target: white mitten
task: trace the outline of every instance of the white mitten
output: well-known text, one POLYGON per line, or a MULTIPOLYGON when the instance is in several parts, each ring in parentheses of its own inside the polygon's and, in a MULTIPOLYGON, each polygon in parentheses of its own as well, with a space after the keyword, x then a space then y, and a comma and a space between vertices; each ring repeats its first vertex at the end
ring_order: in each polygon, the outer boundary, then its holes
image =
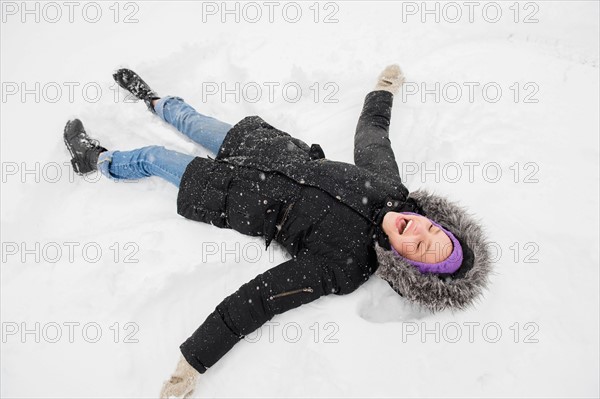
POLYGON ((397 64, 393 64, 386 67, 381 73, 378 78, 377 86, 376 84, 374 91, 381 90, 388 91, 395 95, 398 93, 400 86, 405 82, 405 78, 400 68, 397 64))
POLYGON ((175 371, 172 375, 169 380, 164 382, 160 395, 160 398, 165 399, 174 397, 177 398, 188 398, 193 392, 196 385, 197 379, 200 373, 191 366, 189 364, 181 354, 181 356, 175 371))

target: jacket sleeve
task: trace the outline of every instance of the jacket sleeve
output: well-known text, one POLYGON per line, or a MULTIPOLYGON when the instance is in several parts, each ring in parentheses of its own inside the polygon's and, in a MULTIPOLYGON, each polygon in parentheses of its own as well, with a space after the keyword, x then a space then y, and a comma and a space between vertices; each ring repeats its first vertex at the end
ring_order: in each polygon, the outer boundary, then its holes
POLYGON ((199 373, 203 373, 227 353, 236 343, 268 321, 274 316, 315 300, 322 296, 334 293, 340 295, 352 292, 364 282, 363 277, 357 270, 345 269, 342 264, 334 264, 326 259, 301 253, 297 257, 283 263, 259 275, 243 285, 234 293, 223 300, 192 335, 180 347, 182 353, 190 365, 194 367, 199 373))
POLYGON ((389 129, 393 99, 393 94, 387 91, 373 91, 367 94, 361 114, 358 123, 354 139, 354 159, 355 165, 362 167, 376 173, 399 178, 399 170, 394 155, 389 137, 389 129))

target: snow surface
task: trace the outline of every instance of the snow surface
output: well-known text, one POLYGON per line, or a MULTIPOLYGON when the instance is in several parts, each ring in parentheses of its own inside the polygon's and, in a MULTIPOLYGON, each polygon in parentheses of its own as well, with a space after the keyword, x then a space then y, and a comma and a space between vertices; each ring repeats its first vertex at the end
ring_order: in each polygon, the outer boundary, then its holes
MULTIPOLYGON (((248 280, 286 259, 281 248, 258 254, 264 240, 183 219, 175 213, 176 188, 156 178, 126 184, 99 179, 70 178, 61 133, 68 118, 81 117, 89 133, 111 149, 128 149, 155 144, 202 156, 208 153, 147 112, 143 104, 115 102, 111 72, 118 67, 132 67, 161 94, 180 95, 202 112, 232 123, 254 114, 310 143, 320 143, 328 158, 352 163, 353 132, 364 99, 384 66, 399 62, 411 83, 496 82, 504 89, 502 99, 494 104, 476 95, 475 101, 421 101, 418 96, 395 100, 390 136, 399 162, 433 167, 451 162, 498 162, 503 174, 496 184, 484 180, 479 165, 471 183, 465 175, 456 183, 417 175, 406 175, 405 183, 411 191, 423 186, 459 201, 481 219, 500 252, 490 290, 472 310, 432 315, 407 303, 376 276, 349 296, 328 296, 272 319, 279 323, 270 342, 266 326, 258 342, 243 341, 199 379, 194 397, 599 397, 598 191, 599 145, 598 2, 536 2, 538 23, 513 22, 509 2, 501 2, 504 16, 497 24, 484 21, 478 7, 474 22, 421 21, 418 15, 403 22, 401 2, 337 2, 337 23, 313 23, 309 3, 300 3, 305 16, 296 24, 286 22, 276 11, 274 23, 209 19, 203 23, 201 2, 137 2, 137 23, 113 23, 110 3, 102 3, 103 17, 97 24, 84 21, 79 7, 71 24, 65 14, 57 24, 6 15, 1 28, 1 63, 3 94, 1 117, 2 211, 1 317, 2 321, 1 397, 155 397, 179 358, 179 347, 223 298, 248 280), (278 89, 272 102, 265 94, 256 102, 209 96, 203 104, 202 82, 249 83, 298 82, 307 93, 297 102, 286 101, 278 89), (63 98, 55 102, 7 94, 6 82, 63 86, 63 98), (335 82, 337 104, 312 100, 308 86, 335 82), (518 81, 522 96, 532 91, 527 81, 537 84, 536 103, 514 102, 509 87, 518 81), (81 86, 94 81, 103 89, 99 102, 84 101, 81 86), (84 244, 100 246, 103 254, 97 262, 85 261, 81 250, 84 244), (224 251, 208 256, 212 244, 247 250, 239 260, 224 251), (14 250, 15 243, 30 249, 40 244, 41 259, 14 250), (284 340, 282 326, 299 326, 303 337, 295 343, 293 328, 284 340), (79 82, 73 102, 68 100, 65 82, 79 82), (94 329, 81 333, 85 324, 102 328, 102 337, 93 344, 94 329), (421 335, 424 329, 434 330, 437 322, 446 335, 421 335), (68 242, 76 242, 73 261, 68 257, 68 242), (78 322, 70 343, 68 322, 78 322), (134 247, 136 263, 124 262, 134 247), (21 334, 23 328, 33 330, 39 322, 39 333, 21 334), (469 323, 479 323, 469 341, 469 323), (492 344, 496 327, 503 335, 492 344), (452 344, 458 326, 463 336, 452 344), (538 182, 524 183, 530 173, 538 182), (56 180, 56 165, 64 165, 56 180)), ((520 21, 532 10, 520 3, 520 21)), ((120 3, 120 19, 132 11, 120 3)), ((320 3, 321 19, 332 10, 320 3)))

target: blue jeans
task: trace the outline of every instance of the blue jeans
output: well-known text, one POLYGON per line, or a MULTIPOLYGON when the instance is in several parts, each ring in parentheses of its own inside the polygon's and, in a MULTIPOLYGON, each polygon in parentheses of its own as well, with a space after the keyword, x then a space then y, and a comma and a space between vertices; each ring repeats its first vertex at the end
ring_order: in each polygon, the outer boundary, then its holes
MULTIPOLYGON (((148 146, 129 151, 107 151, 100 154, 98 161, 98 167, 102 174, 112 179, 119 180, 128 180, 151 176, 158 176, 172 183, 178 187, 182 176, 187 166, 196 156, 181 153, 167 149, 161 146, 148 146)), ((216 155, 227 133, 232 126, 214 118, 200 114, 180 97, 167 96, 162 98, 156 103, 155 110, 157 115, 166 122, 172 125, 189 138, 208 149, 216 155)))

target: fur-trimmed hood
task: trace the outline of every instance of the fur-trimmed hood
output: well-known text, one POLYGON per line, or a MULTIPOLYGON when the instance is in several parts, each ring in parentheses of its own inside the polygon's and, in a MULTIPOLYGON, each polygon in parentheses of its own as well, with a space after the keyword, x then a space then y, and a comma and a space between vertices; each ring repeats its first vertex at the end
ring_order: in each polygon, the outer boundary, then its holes
POLYGON ((461 244, 463 251, 464 260, 460 268, 453 275, 423 274, 415 267, 377 244, 375 245, 379 266, 375 274, 387 281, 394 290, 407 299, 425 307, 434 312, 443 310, 447 308, 461 310, 466 309, 476 301, 487 287, 492 269, 490 246, 482 226, 462 206, 443 197, 430 193, 423 189, 409 193, 409 198, 413 198, 417 202, 424 212, 425 216, 438 223, 455 235, 461 244))

